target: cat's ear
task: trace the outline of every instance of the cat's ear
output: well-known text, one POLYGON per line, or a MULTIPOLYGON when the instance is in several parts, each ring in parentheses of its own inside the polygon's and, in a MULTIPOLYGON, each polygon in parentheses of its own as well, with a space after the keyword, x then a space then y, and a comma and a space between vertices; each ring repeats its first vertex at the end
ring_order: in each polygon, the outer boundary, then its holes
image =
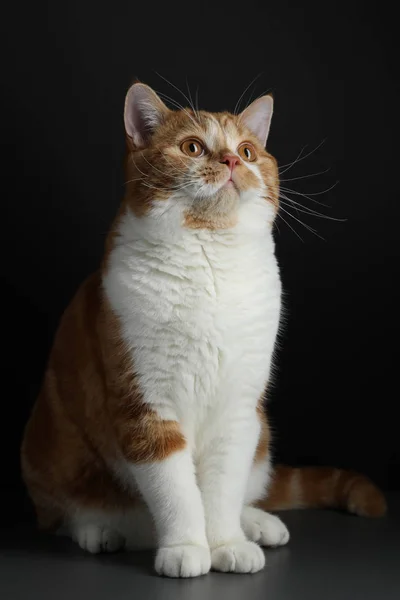
POLYGON ((259 139, 263 146, 265 146, 268 137, 273 111, 273 99, 272 95, 266 95, 256 100, 241 113, 240 118, 240 122, 248 128, 259 139))
POLYGON ((162 122, 170 111, 154 91, 147 85, 140 83, 135 83, 129 90, 126 96, 124 116, 125 127, 126 133, 131 140, 135 148, 144 148, 148 143, 149 139, 154 131, 162 122))

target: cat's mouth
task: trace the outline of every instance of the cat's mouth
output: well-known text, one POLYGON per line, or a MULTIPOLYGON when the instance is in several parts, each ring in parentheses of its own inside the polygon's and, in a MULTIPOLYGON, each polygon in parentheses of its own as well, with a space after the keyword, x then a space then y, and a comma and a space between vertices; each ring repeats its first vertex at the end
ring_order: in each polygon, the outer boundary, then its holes
POLYGON ((233 175, 231 175, 228 180, 225 184, 226 186, 230 184, 234 186, 236 189, 237 187, 237 185, 235 181, 232 176, 233 175))
POLYGON ((221 191, 225 189, 228 190, 235 190, 239 195, 240 193, 240 188, 238 184, 237 179, 234 175, 233 171, 226 181, 221 185, 220 189, 221 191))
POLYGON ((246 188, 245 182, 243 182, 242 178, 232 171, 230 174, 224 174, 224 176, 211 183, 206 180, 201 180, 194 186, 191 194, 196 201, 196 204, 207 204, 214 205, 227 202, 237 201, 246 188))

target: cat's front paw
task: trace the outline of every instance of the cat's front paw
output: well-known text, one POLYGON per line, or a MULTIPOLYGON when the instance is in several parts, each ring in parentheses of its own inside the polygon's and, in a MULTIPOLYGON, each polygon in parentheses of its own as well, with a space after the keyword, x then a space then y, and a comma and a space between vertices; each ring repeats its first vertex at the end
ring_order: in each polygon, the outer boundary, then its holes
POLYGON ((289 534, 288 530, 282 521, 277 517, 260 509, 252 507, 245 507, 243 510, 241 520, 242 527, 248 539, 263 546, 276 547, 286 544, 289 540, 289 534))
POLYGON ((245 541, 238 542, 220 546, 211 551, 211 556, 212 568, 216 571, 242 573, 254 573, 261 570, 265 564, 265 560, 264 553, 258 545, 252 542, 245 541))
POLYGON ((210 570, 211 564, 210 552, 208 548, 200 546, 190 545, 183 545, 172 547, 162 547, 157 552, 155 563, 155 569, 158 574, 169 577, 181 577, 186 578, 191 577, 195 577, 206 574, 210 570))

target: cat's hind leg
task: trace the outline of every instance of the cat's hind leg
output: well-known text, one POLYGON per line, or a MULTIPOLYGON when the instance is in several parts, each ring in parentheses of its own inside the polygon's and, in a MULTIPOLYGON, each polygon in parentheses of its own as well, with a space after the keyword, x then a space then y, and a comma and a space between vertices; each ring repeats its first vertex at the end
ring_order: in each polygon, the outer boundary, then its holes
POLYGON ((281 520, 276 516, 254 507, 250 506, 245 506, 242 511, 241 518, 241 522, 244 533, 249 540, 257 543, 262 546, 275 547, 286 544, 289 540, 289 533, 287 528, 281 520))
POLYGON ((241 517, 241 526, 246 536, 249 540, 257 543, 262 546, 275 547, 286 544, 289 540, 289 533, 287 528, 283 522, 278 517, 252 505, 266 496, 271 475, 270 459, 269 454, 254 462, 251 471, 248 482, 245 499, 245 504, 242 510, 241 517))
POLYGON ((152 549, 156 547, 156 542, 153 524, 150 513, 144 505, 140 505, 128 510, 122 510, 118 512, 95 510, 78 510, 66 520, 65 525, 59 530, 60 534, 70 537, 84 550, 94 554, 102 552, 114 552, 120 550, 127 550, 152 549))
POLYGON ((102 552, 114 552, 123 548, 125 544, 123 536, 116 531, 105 526, 98 522, 98 523, 83 522, 81 523, 75 523, 71 531, 71 536, 73 540, 77 542, 82 549, 94 554, 102 552))

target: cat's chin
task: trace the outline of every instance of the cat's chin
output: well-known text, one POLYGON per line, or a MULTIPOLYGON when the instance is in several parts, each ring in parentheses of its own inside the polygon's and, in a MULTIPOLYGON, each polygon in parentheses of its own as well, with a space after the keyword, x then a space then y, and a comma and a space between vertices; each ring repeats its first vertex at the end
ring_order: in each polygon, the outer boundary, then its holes
POLYGON ((185 226, 191 228, 225 229, 233 227, 237 221, 237 211, 240 200, 240 194, 234 186, 223 187, 219 189, 217 193, 207 198, 203 198, 199 201, 195 202, 185 214, 185 226))

